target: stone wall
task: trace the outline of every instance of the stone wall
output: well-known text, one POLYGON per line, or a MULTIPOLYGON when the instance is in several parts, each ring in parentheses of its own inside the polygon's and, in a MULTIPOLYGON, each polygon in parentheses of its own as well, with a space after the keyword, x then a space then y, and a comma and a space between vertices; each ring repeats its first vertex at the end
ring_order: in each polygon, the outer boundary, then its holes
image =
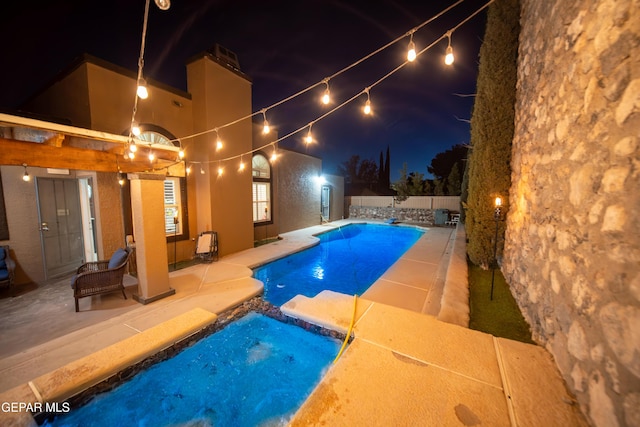
POLYGON ((435 217, 434 210, 428 209, 401 208, 381 207, 365 207, 351 205, 349 208, 349 218, 357 218, 374 219, 387 220, 390 218, 397 218, 398 221, 403 222, 410 222, 423 223, 426 225, 434 225, 435 221, 435 217))
POLYGON ((521 0, 522 6, 515 127, 512 164, 512 181, 502 269, 537 341, 551 352, 570 389, 574 392, 583 411, 595 426, 640 426, 640 64, 640 0, 521 0))

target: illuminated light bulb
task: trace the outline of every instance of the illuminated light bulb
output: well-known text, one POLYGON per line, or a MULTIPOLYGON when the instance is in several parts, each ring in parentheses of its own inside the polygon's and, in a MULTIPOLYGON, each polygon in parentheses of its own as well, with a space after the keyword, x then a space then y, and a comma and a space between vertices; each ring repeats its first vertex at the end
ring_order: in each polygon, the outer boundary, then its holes
POLYGON ((371 106, 370 100, 367 100, 364 107, 363 106, 363 111, 365 115, 370 115, 372 111, 371 106))
POLYGON ((155 3, 159 9, 164 10, 168 10, 170 7, 170 0, 155 0, 155 3))
POLYGON ((205 173, 205 171, 201 165, 200 172, 203 176, 205 173))
POLYGON ((219 139, 217 139, 216 142, 216 150, 219 150, 223 148, 223 142, 219 139))
POLYGON ((133 135, 138 136, 141 134, 141 130, 137 123, 133 122, 135 123, 132 123, 131 131, 133 135))
MULTIPOLYGON (((137 145, 133 142, 129 145, 129 149, 130 153, 135 153, 137 150, 137 145)), ((133 158, 133 156, 130 157, 133 158)))
POLYGON ((148 155, 149 160, 151 163, 155 159, 155 155, 150 151, 148 155))
POLYGON ((24 174, 22 178, 24 182, 29 182, 31 178, 27 170, 27 165, 25 164, 23 164, 24 168, 24 174))
POLYGON ((269 124, 267 120, 264 120, 263 128, 262 133, 264 134, 268 134, 270 132, 270 128, 269 124))
POLYGON ((275 161, 277 158, 277 154, 275 150, 275 148, 270 158, 271 161, 275 161))
POLYGON ((124 186, 125 182, 125 181, 122 175, 120 173, 119 176, 118 182, 120 186, 124 186))
POLYGON ((312 143, 313 142, 313 138, 311 133, 309 130, 309 132, 305 138, 305 143, 308 144, 312 143))
POLYGON ((185 157, 185 153, 183 149, 181 148, 180 147, 178 154, 179 158, 182 159, 185 157))
POLYGON ((415 44, 412 39, 412 35, 411 37, 411 40, 408 46, 407 59, 409 62, 413 62, 416 58, 417 55, 416 54, 415 44))
POLYGON ((446 65, 450 65, 453 64, 454 60, 454 56, 452 47, 450 46, 448 46, 446 50, 445 59, 444 61, 446 65))
POLYGON ((325 105, 329 104, 330 100, 331 100, 330 95, 330 91, 328 87, 324 92, 324 93, 321 99, 322 103, 325 105))
POLYGON ((134 160, 135 158, 135 153, 130 151, 129 154, 129 158, 130 160, 134 160))
POLYGON ((245 168, 245 163, 241 160, 240 164, 239 165, 239 169, 238 169, 240 172, 244 170, 245 168))
POLYGON ((219 167, 218 170, 218 176, 222 176, 223 172, 223 168, 221 167, 219 167))
POLYGON ((187 174, 190 174, 191 170, 191 166, 187 166, 186 171, 187 174))
POLYGON ((496 197, 495 200, 495 205, 496 207, 500 207, 502 204, 502 199, 500 197, 496 197))
POLYGON ((137 96, 142 99, 147 99, 149 95, 148 90, 146 86, 146 82, 145 80, 141 78, 138 83, 137 90, 137 96))

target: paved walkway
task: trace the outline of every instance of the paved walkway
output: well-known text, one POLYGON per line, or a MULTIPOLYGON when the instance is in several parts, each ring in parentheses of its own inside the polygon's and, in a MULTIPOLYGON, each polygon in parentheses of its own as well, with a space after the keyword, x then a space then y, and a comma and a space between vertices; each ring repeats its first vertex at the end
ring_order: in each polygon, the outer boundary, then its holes
MULTIPOLYGON (((550 356, 543 348, 502 339, 436 320, 435 316, 448 291, 443 289, 453 241, 452 229, 432 228, 358 300, 353 342, 304 404, 292 422, 296 425, 490 425, 555 426, 586 425, 569 396, 550 356)), ((176 289, 176 294, 146 306, 136 306, 105 321, 94 324, 3 358, 0 362, 0 399, 4 401, 30 393, 27 382, 107 347, 114 348, 120 342, 196 309, 219 313, 262 292, 262 284, 251 277, 250 268, 315 244, 318 240, 312 235, 330 229, 343 222, 339 222, 283 234, 284 240, 224 257, 215 263, 190 267, 170 274, 170 285, 176 289)), ((297 297, 282 307, 289 314, 340 330, 347 330, 353 310, 353 297, 325 291, 314 298, 297 297)), ((98 309, 101 299, 88 297, 89 310, 98 309)), ((90 317, 88 311, 72 315, 76 323, 90 317)), ((38 333, 38 323, 46 319, 34 319, 32 333, 38 333)), ((8 425, 7 414, 0 413, 0 424, 8 425)))

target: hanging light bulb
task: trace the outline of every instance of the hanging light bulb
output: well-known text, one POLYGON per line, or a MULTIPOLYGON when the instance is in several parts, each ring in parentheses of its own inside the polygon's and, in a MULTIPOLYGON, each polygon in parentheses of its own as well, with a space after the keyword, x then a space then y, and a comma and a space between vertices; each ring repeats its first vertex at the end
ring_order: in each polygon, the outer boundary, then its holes
POLYGON ((413 32, 412 32, 410 37, 410 41, 408 46, 407 59, 409 62, 413 62, 416 58, 416 51, 415 44, 413 41, 413 32))
POLYGON ((270 127, 268 122, 266 118, 266 110, 262 110, 263 118, 264 119, 263 124, 263 128, 262 133, 264 134, 268 134, 270 131, 270 127))
POLYGON ((139 98, 143 99, 147 99, 149 95, 145 79, 141 78, 140 78, 138 82, 137 90, 137 94, 139 98))
POLYGON ((450 65, 453 64, 454 60, 454 56, 453 51, 451 44, 451 34, 450 30, 447 34, 448 38, 448 47, 446 48, 445 55, 445 61, 444 61, 446 65, 450 65))
POLYGON ((222 175, 224 171, 222 167, 220 165, 218 168, 218 176, 222 176, 222 175))
POLYGON ((23 164, 24 170, 24 174, 22 178, 24 182, 29 182, 31 178, 27 170, 27 164, 25 163, 23 164))
POLYGON ((178 155, 179 159, 183 159, 185 157, 185 153, 182 147, 179 150, 178 155))
POLYGON ((139 126, 136 122, 132 122, 131 131, 131 133, 137 137, 138 136, 141 134, 141 130, 139 126))
POLYGON ((150 162, 153 162, 155 158, 155 157, 154 153, 150 150, 148 156, 150 162))
POLYGON ((168 10, 170 7, 170 0, 155 0, 155 3, 159 9, 164 10, 168 10))
POLYGON ((241 158, 238 171, 240 172, 244 171, 245 167, 245 162, 244 164, 243 159, 241 156, 241 158))
POLYGON ((277 158, 277 156, 276 147, 274 146, 272 154, 270 158, 270 159, 272 162, 276 160, 277 158))
POLYGON ((125 182, 124 175, 123 177, 122 173, 119 173, 118 176, 118 182, 121 187, 124 186, 125 182))
POLYGON ((190 174, 191 170, 191 166, 189 166, 191 165, 187 166, 186 171, 187 175, 190 174))
POLYGON ((310 123, 309 126, 309 128, 307 136, 305 138, 305 142, 307 145, 313 142, 313 137, 311 131, 312 123, 310 123))
POLYGON ((200 172, 203 176, 205 173, 205 171, 203 167, 201 165, 200 172))
POLYGON ((329 84, 328 83, 329 79, 325 79, 324 82, 326 84, 326 88, 321 99, 321 100, 324 105, 328 105, 329 104, 331 99, 330 94, 329 84))
POLYGON ((372 112, 370 99, 369 88, 365 89, 365 91, 367 95, 367 100, 363 108, 363 111, 365 115, 370 115, 372 112))
MULTIPOLYGON (((135 153, 137 150, 137 146, 135 142, 136 141, 131 140, 129 145, 129 149, 130 153, 135 153)), ((133 158, 132 155, 131 158, 133 158)))
POLYGON ((217 127, 216 129, 215 127, 214 132, 216 133, 216 137, 215 148, 217 152, 223 148, 223 143, 219 135, 217 127))

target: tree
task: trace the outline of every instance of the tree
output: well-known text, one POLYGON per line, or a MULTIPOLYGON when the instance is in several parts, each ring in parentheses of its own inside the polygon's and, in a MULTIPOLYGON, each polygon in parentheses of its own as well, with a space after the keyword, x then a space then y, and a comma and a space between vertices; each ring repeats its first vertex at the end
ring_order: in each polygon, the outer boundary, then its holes
POLYGON ((366 159, 361 161, 359 155, 352 155, 349 159, 338 166, 338 173, 342 175, 345 179, 345 184, 352 188, 354 188, 365 186, 371 189, 377 185, 379 173, 378 167, 373 160, 366 159))
POLYGON ((358 172, 358 168, 360 161, 360 156, 356 155, 352 155, 349 159, 338 166, 338 173, 344 177, 346 185, 347 184, 355 183, 357 180, 358 172))
MULTIPOLYGON (((468 165, 469 181, 465 222, 468 240, 467 253, 474 264, 487 268, 494 260, 493 252, 495 233, 494 208, 493 201, 498 194, 503 199, 503 213, 508 211, 508 193, 510 186, 510 176, 511 144, 514 132, 514 112, 517 70, 517 56, 519 29, 519 0, 506 0, 492 3, 488 10, 487 22, 484 40, 480 50, 480 58, 476 97, 471 120, 471 142, 472 150, 468 165)), ((502 239, 498 238, 498 253, 502 252, 502 239)), ((499 235, 504 234, 504 221, 501 221, 499 235)))
POLYGON ((453 145, 452 148, 438 154, 431 160, 431 165, 427 167, 428 172, 432 174, 437 179, 447 179, 454 167, 458 168, 459 176, 461 175, 463 163, 467 156, 467 147, 461 144, 453 145))
POLYGON ((461 178, 458 165, 457 163, 451 170, 450 174, 447 178, 447 182, 446 187, 448 195, 457 196, 461 194, 461 178))
POLYGON ((424 186, 425 182, 423 173, 413 172, 407 174, 407 163, 403 163, 403 167, 400 171, 400 178, 390 186, 397 192, 395 199, 398 203, 406 200, 411 196, 424 195, 424 186))

